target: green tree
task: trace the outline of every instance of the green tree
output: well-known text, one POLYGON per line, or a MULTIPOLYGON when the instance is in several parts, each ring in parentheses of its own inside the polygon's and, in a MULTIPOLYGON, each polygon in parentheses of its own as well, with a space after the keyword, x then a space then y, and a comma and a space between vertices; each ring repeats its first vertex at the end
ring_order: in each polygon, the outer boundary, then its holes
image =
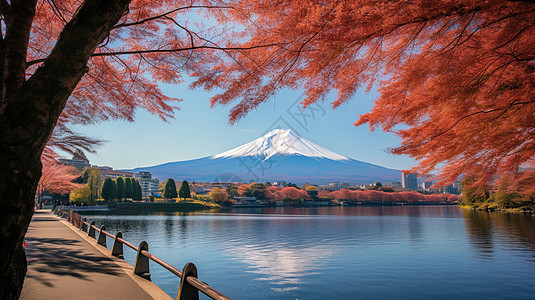
POLYGON ((237 197, 239 196, 238 189, 236 186, 231 186, 227 188, 227 193, 229 196, 230 197, 237 197))
POLYGON ((138 201, 142 200, 142 192, 141 187, 139 181, 134 179, 133 181, 132 179, 133 185, 133 200, 137 200, 138 201))
POLYGON ((82 182, 79 183, 86 183, 88 182, 90 170, 92 168, 84 168, 83 175, 82 173, 81 179, 82 177, 82 182))
POLYGON ((226 191, 227 190, 216 188, 218 187, 215 187, 210 191, 209 196, 212 202, 219 203, 221 203, 228 200, 228 195, 226 191))
POLYGON ((90 204, 94 204, 100 197, 100 192, 102 184, 102 178, 100 170, 93 168, 89 168, 86 170, 87 174, 87 184, 90 190, 89 203, 90 204))
POLYGON ((265 199, 265 187, 263 184, 259 183, 251 183, 246 191, 245 195, 250 197, 254 197, 258 199, 265 199))
POLYGON ((133 186, 132 181, 134 180, 130 178, 126 178, 125 181, 125 198, 129 198, 132 199, 133 197, 134 189, 133 191, 133 186))
POLYGON ((122 177, 118 177, 116 180, 117 192, 117 199, 120 201, 124 200, 125 196, 125 183, 123 178, 122 177))
POLYGON ((191 198, 191 194, 189 186, 189 183, 186 181, 188 180, 183 180, 181 186, 179 190, 178 195, 181 198, 191 198))
POLYGON ((486 201, 489 197, 489 190, 488 186, 484 185, 476 185, 477 179, 473 176, 468 176, 463 179, 462 201, 462 205, 477 206, 481 204, 486 201))
POLYGON ((170 199, 177 198, 178 196, 176 188, 176 184, 174 180, 175 179, 169 178, 166 183, 164 189, 163 197, 166 199, 170 199))
POLYGON ((82 188, 76 189, 72 191, 71 192, 69 196, 69 200, 74 203, 77 204, 89 204, 90 194, 91 193, 88 185, 84 185, 82 188))
POLYGON ((117 187, 115 182, 110 178, 106 178, 102 187, 102 189, 101 194, 103 199, 107 202, 109 202, 117 198, 117 187))

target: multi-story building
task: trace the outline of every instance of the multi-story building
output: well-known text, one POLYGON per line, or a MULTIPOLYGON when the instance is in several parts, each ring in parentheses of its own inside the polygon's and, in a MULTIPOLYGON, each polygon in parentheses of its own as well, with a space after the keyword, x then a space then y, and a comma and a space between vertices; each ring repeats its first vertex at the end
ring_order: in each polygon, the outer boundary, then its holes
POLYGON ((158 193, 159 184, 159 180, 157 179, 152 179, 152 176, 150 172, 143 171, 135 174, 135 178, 139 183, 141 187, 142 195, 144 197, 148 197, 152 194, 154 193, 158 193))
POLYGON ((432 188, 430 187, 435 183, 432 181, 426 181, 422 183, 422 188, 424 191, 428 191, 432 188))
POLYGON ((417 174, 415 173, 410 173, 402 172, 402 177, 401 175, 402 183, 402 187, 405 189, 413 190, 417 190, 418 189, 417 180, 417 174))
POLYGON ((58 159, 58 163, 64 165, 73 166, 77 168, 80 171, 87 167, 91 167, 89 161, 85 155, 81 150, 77 150, 73 155, 72 159, 68 159, 62 158, 58 159))
POLYGON ((128 172, 116 170, 108 166, 99 166, 93 165, 92 168, 100 170, 102 178, 110 178, 114 180, 115 180, 119 177, 126 178, 134 178, 134 173, 132 172, 128 172))
POLYGON ((158 179, 156 178, 152 179, 151 178, 150 185, 150 194, 157 194, 159 193, 159 189, 160 183, 158 179))

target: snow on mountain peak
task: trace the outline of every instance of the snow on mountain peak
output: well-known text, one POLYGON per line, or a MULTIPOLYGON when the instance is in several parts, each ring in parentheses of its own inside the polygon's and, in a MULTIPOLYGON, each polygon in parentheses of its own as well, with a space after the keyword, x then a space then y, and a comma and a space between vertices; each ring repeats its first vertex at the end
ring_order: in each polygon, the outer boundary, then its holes
POLYGON ((263 136, 246 144, 219 154, 212 156, 212 158, 231 158, 249 156, 255 156, 265 160, 275 155, 300 155, 310 157, 326 158, 339 161, 342 160, 349 160, 349 158, 338 154, 324 148, 309 141, 293 131, 289 129, 274 129, 263 136))

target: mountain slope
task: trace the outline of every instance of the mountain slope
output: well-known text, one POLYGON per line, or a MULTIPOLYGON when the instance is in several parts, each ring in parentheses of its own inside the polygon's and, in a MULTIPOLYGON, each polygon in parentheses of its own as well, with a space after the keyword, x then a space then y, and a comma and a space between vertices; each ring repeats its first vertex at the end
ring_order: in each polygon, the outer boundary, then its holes
POLYGON ((326 149, 307 140, 290 130, 277 129, 249 143, 222 153, 209 157, 185 161, 172 162, 150 167, 136 168, 133 172, 146 171, 151 172, 153 176, 161 180, 172 178, 180 180, 185 179, 189 181, 233 181, 254 181, 258 182, 275 181, 289 181, 297 184, 308 183, 324 184, 332 182, 366 183, 378 181, 400 181, 401 174, 399 171, 355 160, 338 154, 326 149))
POLYGON ((212 156, 212 158, 232 158, 248 156, 254 156, 266 160, 275 155, 300 155, 308 157, 326 158, 337 161, 350 159, 348 158, 333 152, 311 142, 303 138, 291 130, 289 129, 276 129, 251 142, 225 152, 212 156))

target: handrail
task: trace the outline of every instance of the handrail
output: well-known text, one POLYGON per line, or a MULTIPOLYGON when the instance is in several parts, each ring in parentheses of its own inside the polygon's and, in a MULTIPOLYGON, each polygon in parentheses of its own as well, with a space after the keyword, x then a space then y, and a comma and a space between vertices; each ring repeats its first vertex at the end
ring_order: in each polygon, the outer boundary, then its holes
POLYGON ((181 278, 182 278, 182 272, 178 269, 167 263, 149 252, 144 250, 142 250, 141 253, 146 257, 152 260, 171 272, 172 273, 181 278))
POLYGON ((121 238, 117 238, 116 240, 121 243, 125 245, 126 245, 132 249, 137 252, 138 251, 138 247, 136 247, 130 243, 126 241, 121 238))
MULTIPOLYGON (((123 256, 122 244, 139 253, 133 270, 135 274, 150 280, 149 266, 147 258, 150 259, 180 278, 179 291, 178 290, 177 300, 198 299, 198 291, 215 300, 230 300, 230 298, 214 289, 211 286, 197 278, 197 269, 193 263, 187 263, 182 271, 162 260, 148 251, 148 244, 143 240, 138 248, 122 238, 122 234, 120 231, 114 236, 110 233, 105 231, 105 226, 99 228, 94 225, 94 221, 87 223, 84 218, 79 225, 81 230, 85 232, 87 227, 88 234, 95 239, 94 231, 99 231, 99 236, 97 243, 106 246, 105 236, 111 237, 114 241, 112 255, 119 257, 123 256), (135 272, 140 265, 139 269, 144 271, 135 272), (103 238, 99 237, 103 234, 105 235, 103 238)), ((74 224, 74 216, 79 215, 71 210, 67 212, 61 209, 57 209, 53 212, 61 217, 67 217, 70 222, 74 224)))

